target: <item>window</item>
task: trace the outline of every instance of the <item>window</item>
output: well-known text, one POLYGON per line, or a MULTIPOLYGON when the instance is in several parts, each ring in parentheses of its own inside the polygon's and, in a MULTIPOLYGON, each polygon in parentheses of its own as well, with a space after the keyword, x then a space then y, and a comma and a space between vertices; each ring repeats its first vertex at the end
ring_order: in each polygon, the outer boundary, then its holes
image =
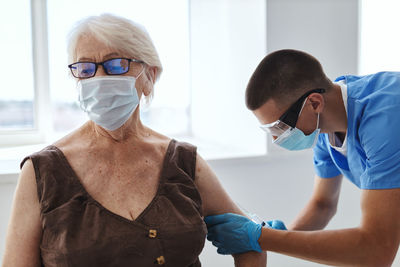
POLYGON ((0 9, 0 34, 3 38, 1 39, 2 57, 2 64, 0 64, 0 72, 2 77, 2 81, 0 99, 0 132, 5 133, 12 133, 19 131, 33 130, 36 126, 34 115, 34 98, 33 75, 31 27, 31 13, 29 0, 16 0, 7 2, 7 8, 0 9))
POLYGON ((398 11, 400 8, 400 2, 395 0, 363 0, 361 3, 361 23, 360 27, 361 31, 360 50, 360 74, 364 75, 381 71, 400 71, 400 55, 399 51, 400 43, 400 36, 398 33, 398 25, 400 25, 400 18, 398 15, 398 11))
POLYGON ((245 108, 244 93, 247 82, 255 68, 266 53, 266 0, 233 1, 217 0, 213 1, 191 0, 145 0, 89 0, 84 1, 72 0, 32 0, 29 8, 28 0, 10 1, 10 8, 2 11, 2 36, 14 36, 3 40, 10 51, 7 58, 8 65, 1 70, 6 74, 9 93, 0 95, 0 135, 7 129, 31 129, 40 135, 39 139, 27 134, 18 136, 10 135, 6 140, 3 134, 0 144, 15 145, 45 143, 50 143, 76 128, 87 120, 87 115, 77 106, 77 94, 75 81, 69 74, 66 49, 67 43, 66 37, 75 22, 88 16, 104 13, 111 13, 128 18, 145 26, 153 40, 164 68, 164 72, 155 86, 155 96, 149 109, 142 112, 141 118, 146 125, 164 134, 180 140, 192 142, 199 147, 199 152, 206 158, 221 158, 266 155, 266 135, 258 128, 258 123, 252 113, 245 108), (16 25, 12 30, 6 27, 11 19, 17 20, 16 25), (24 73, 24 78, 10 71, 10 67, 24 73), (19 60, 25 63, 21 69, 19 60))

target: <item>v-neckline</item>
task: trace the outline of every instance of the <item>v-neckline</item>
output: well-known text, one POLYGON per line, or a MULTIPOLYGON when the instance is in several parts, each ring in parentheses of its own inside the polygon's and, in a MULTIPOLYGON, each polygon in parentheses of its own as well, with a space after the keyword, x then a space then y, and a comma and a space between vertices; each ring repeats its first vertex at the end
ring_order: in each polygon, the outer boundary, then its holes
POLYGON ((110 215, 120 220, 133 224, 138 224, 143 225, 139 221, 151 208, 153 206, 159 195, 162 187, 164 174, 168 160, 171 154, 171 150, 176 141, 177 140, 171 139, 167 147, 163 160, 161 171, 159 176, 158 185, 156 193, 151 201, 141 213, 133 220, 127 218, 114 212, 104 207, 101 203, 91 196, 83 185, 81 181, 76 173, 68 161, 65 155, 60 148, 54 145, 49 146, 54 148, 60 156, 63 163, 69 171, 72 176, 77 182, 81 188, 81 189, 90 201, 96 205, 101 209, 106 212, 110 215))

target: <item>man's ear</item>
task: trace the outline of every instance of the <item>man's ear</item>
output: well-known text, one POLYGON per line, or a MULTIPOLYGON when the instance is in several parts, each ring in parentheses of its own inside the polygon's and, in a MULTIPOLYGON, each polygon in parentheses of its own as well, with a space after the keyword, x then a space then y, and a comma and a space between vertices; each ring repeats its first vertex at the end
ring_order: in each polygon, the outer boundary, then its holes
POLYGON ((315 112, 320 113, 322 113, 323 110, 325 105, 325 100, 321 93, 314 93, 309 96, 309 99, 313 108, 315 112))

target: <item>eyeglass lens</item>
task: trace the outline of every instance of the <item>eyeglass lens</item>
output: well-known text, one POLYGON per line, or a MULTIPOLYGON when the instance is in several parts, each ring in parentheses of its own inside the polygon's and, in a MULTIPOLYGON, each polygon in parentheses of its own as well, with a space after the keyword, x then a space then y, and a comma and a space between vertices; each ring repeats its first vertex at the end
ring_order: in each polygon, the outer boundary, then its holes
POLYGON ((112 59, 99 63, 89 62, 78 62, 70 65, 70 68, 74 77, 81 78, 89 78, 94 76, 97 70, 97 66, 98 64, 102 65, 106 74, 111 75, 118 75, 126 73, 129 71, 130 60, 123 58, 116 58, 112 59))
POLYGON ((121 74, 125 73, 129 71, 129 60, 125 59, 110 59, 112 60, 108 60, 103 63, 103 66, 107 74, 121 74))
POLYGON ((96 71, 96 64, 87 62, 83 63, 76 63, 70 66, 72 72, 75 77, 80 78, 86 78, 94 76, 96 71))

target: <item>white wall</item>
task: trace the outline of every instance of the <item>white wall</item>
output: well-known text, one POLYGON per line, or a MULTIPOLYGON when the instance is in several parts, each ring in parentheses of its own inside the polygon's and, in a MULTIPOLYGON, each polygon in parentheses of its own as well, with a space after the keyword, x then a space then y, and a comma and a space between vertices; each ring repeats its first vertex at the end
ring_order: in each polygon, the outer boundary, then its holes
POLYGON ((344 74, 357 74, 358 62, 358 42, 359 34, 358 28, 359 12, 358 0, 267 0, 267 46, 268 52, 285 48, 300 49, 312 54, 321 62, 327 75, 332 79, 344 74))

